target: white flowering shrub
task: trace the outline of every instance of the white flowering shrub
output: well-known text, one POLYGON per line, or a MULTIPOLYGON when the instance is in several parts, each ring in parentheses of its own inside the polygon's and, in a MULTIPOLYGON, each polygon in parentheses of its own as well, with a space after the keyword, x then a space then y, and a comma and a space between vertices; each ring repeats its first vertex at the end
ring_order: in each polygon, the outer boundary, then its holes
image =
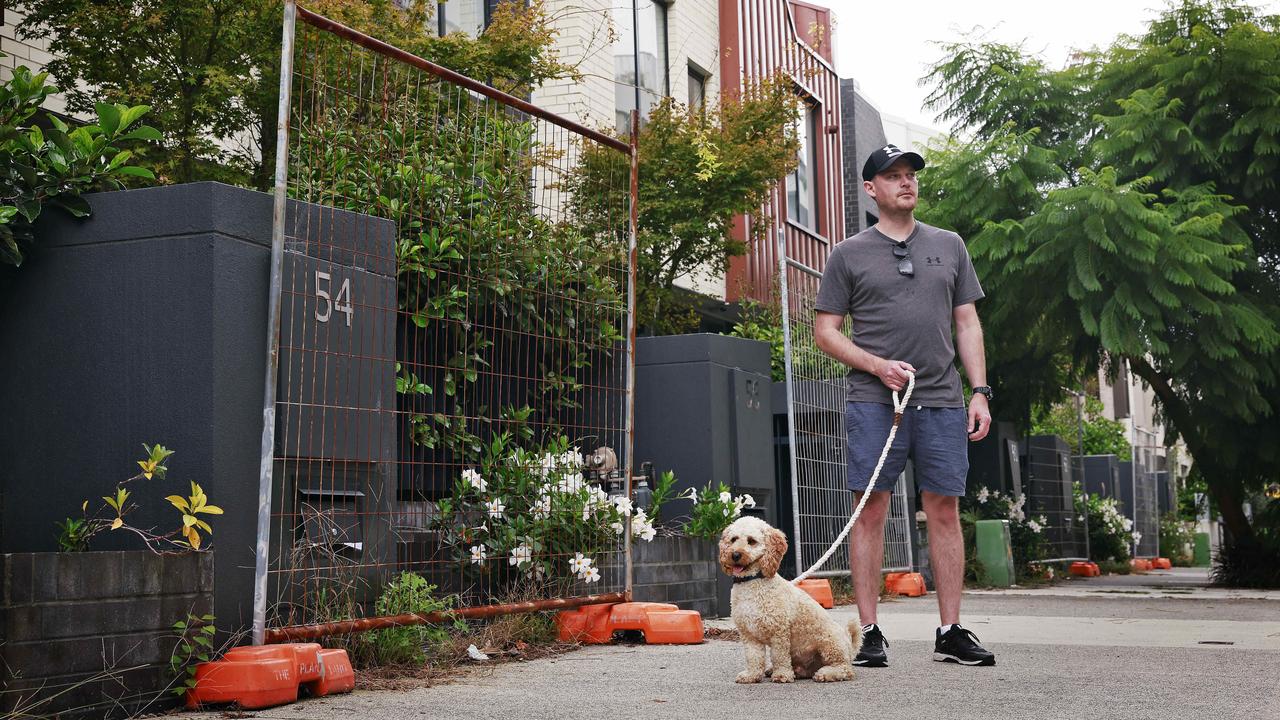
POLYGON ((1127 561, 1130 556, 1129 548, 1131 543, 1136 544, 1141 540, 1141 533, 1134 529, 1132 520, 1124 516, 1120 510, 1116 499, 1090 496, 1086 504, 1079 482, 1074 484, 1075 509, 1081 520, 1087 511, 1091 560, 1102 561, 1127 561))
POLYGON ((537 451, 512 446, 510 435, 503 434, 489 444, 478 467, 464 469, 455 480, 451 496, 438 502, 439 515, 436 528, 457 562, 480 574, 506 570, 525 578, 557 585, 598 582, 601 576, 599 566, 610 553, 620 550, 624 530, 629 527, 635 539, 652 540, 655 531, 642 510, 633 507, 629 499, 609 496, 602 488, 583 479, 584 457, 561 436, 537 451))
POLYGON ((727 485, 720 483, 718 487, 713 489, 710 483, 700 491, 690 487, 682 497, 694 501, 689 522, 685 525, 685 531, 688 535, 717 540, 723 529, 740 516, 743 509, 756 506, 752 496, 748 494, 734 496, 727 485))
POLYGON ((997 519, 1009 521, 1012 551, 1014 562, 1016 579, 1021 581, 1031 578, 1045 577, 1045 570, 1034 563, 1047 557, 1047 539, 1044 532, 1050 527, 1048 518, 1043 515, 1027 517, 1025 507, 1027 498, 1024 493, 1015 497, 980 486, 961 499, 960 510, 967 554, 966 578, 977 581, 979 575, 976 556, 975 523, 979 520, 997 519))

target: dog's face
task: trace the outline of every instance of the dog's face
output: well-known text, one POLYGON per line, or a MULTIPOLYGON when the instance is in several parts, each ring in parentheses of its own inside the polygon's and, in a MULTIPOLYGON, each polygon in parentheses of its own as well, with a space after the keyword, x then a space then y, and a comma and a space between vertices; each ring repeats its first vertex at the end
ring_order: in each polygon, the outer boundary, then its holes
POLYGON ((757 574, 769 578, 776 574, 788 547, 785 534, 756 517, 741 517, 724 530, 719 542, 719 561, 723 571, 731 576, 749 576, 757 574))

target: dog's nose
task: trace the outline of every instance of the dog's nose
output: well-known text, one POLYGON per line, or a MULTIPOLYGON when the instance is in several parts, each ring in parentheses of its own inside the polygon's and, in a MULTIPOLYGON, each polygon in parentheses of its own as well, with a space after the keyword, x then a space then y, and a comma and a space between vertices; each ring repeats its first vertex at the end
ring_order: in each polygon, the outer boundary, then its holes
POLYGON ((742 552, 736 551, 732 553, 732 559, 736 562, 740 560, 741 558, 741 553, 742 552))

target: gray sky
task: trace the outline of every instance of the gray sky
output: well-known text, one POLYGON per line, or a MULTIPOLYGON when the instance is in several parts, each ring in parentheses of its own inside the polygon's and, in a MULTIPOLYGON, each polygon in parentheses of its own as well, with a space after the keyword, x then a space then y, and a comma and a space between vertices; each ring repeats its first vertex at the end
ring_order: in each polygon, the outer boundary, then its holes
MULTIPOLYGON (((932 112, 921 107, 929 90, 916 85, 928 66, 940 58, 941 50, 930 42, 957 40, 976 28, 989 40, 1010 43, 1024 42, 1024 49, 1040 53, 1049 63, 1059 67, 1073 50, 1108 45, 1118 34, 1138 34, 1165 4, 1164 0, 1072 0, 1064 2, 997 0, 903 0, 896 2, 857 0, 814 0, 833 9, 836 16, 836 63, 840 76, 856 78, 864 95, 884 113, 943 130, 947 127, 934 121, 932 112)), ((1275 12, 1280 11, 1280 0, 1258 1, 1253 5, 1275 12)))

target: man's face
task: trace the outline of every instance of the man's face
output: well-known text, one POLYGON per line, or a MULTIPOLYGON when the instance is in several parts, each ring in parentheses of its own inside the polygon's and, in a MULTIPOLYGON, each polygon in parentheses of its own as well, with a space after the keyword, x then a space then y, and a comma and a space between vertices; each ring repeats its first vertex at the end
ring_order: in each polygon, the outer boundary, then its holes
POLYGON ((910 161, 906 158, 902 158, 877 175, 870 181, 863 181, 866 191, 882 210, 905 212, 913 211, 916 206, 918 197, 918 179, 910 161))

